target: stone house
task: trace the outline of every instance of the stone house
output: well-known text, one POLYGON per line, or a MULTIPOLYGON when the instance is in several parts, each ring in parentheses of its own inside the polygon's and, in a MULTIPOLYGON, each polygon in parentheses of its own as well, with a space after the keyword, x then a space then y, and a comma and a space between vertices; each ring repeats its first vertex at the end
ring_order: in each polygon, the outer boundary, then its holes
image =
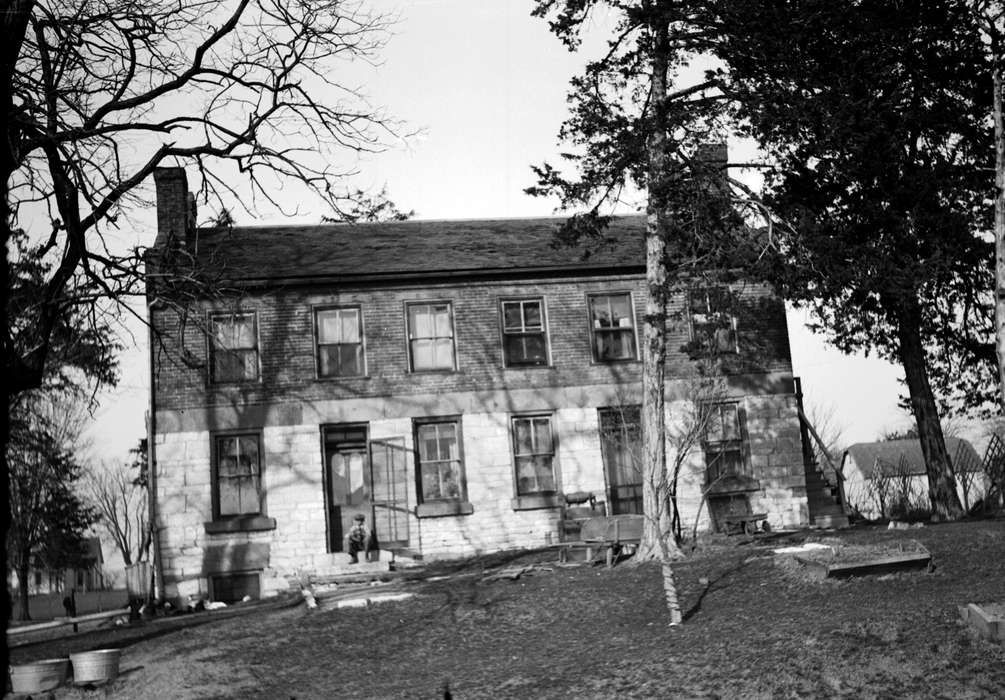
MULTIPOLYGON (((347 561, 345 537, 354 515, 364 513, 384 550, 433 559, 557 543, 565 493, 590 493, 607 514, 639 512, 642 480, 631 466, 641 397, 640 323, 644 300, 643 218, 615 218, 608 243, 593 252, 551 246, 556 219, 403 222, 351 225, 196 228, 183 169, 157 171, 158 238, 152 254, 149 296, 152 376, 151 437, 158 549, 166 595, 208 595, 225 600, 287 588, 287 577, 347 561), (169 259, 215 275, 222 293, 181 297, 169 259)), ((699 285, 674 294, 668 328, 668 421, 686 405, 696 346, 729 359, 724 393, 716 399, 717 420, 682 470, 679 500, 685 524, 698 514, 702 488, 712 472, 736 476, 751 507, 777 528, 810 523, 804 454, 783 303, 763 284, 699 285)))

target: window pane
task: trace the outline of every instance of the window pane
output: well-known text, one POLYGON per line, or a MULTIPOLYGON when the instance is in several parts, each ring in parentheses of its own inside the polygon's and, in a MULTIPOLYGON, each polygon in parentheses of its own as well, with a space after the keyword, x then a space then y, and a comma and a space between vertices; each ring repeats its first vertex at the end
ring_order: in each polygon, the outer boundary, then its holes
POLYGON ((504 330, 512 330, 517 331, 522 330, 523 322, 521 311, 521 306, 519 302, 505 302, 503 305, 504 330))
POLYGON ((341 336, 339 342, 346 343, 357 343, 360 339, 358 316, 358 311, 354 309, 344 309, 339 311, 341 322, 341 336))
POLYGON ((612 322, 609 305, 607 297, 591 297, 590 302, 592 321, 595 328, 599 327, 604 328, 611 327, 612 322))
POLYGON ((433 349, 433 341, 426 339, 412 341, 413 368, 417 370, 435 368, 433 349))
POLYGON ((430 313, 430 307, 422 305, 409 306, 409 320, 410 336, 413 338, 427 338, 432 337, 433 333, 432 321, 430 313))
POLYGON ((532 454, 533 450, 533 442, 531 421, 524 419, 514 420, 515 436, 515 443, 516 453, 520 455, 532 454))
POLYGON ((524 313, 525 330, 536 330, 542 328, 542 316, 539 302, 525 302, 523 307, 524 313))
POLYGON ((630 305, 628 295, 618 295, 610 297, 612 312, 612 325, 619 327, 627 327, 632 325, 630 315, 630 305))
POLYGON ((534 429, 535 447, 534 452, 541 453, 551 453, 553 450, 550 427, 550 420, 546 418, 534 419, 534 429))
POLYGON ((547 362, 545 341, 543 335, 530 335, 524 337, 524 360, 529 363, 534 364, 544 364, 547 362))
POLYGON ((439 338, 434 341, 433 360, 435 368, 446 369, 453 369, 453 346, 452 339, 448 338, 439 338))
POLYGON ((317 313, 318 325, 318 330, 319 342, 324 343, 334 343, 339 342, 339 335, 340 327, 338 314, 338 310, 324 310, 317 313))
POLYGON ((452 337, 449 308, 447 305, 438 305, 432 308, 435 315, 435 335, 438 337, 452 337))
POLYGON ((221 479, 218 485, 219 497, 219 512, 221 516, 235 515, 241 513, 240 506, 240 490, 237 484, 237 479, 221 479))

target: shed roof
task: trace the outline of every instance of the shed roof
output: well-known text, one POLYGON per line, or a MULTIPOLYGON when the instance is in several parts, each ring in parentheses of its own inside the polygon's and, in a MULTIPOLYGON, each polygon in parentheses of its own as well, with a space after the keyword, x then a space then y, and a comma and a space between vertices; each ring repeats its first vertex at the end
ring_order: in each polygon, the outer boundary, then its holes
MULTIPOLYGON (((902 456, 906 461, 911 475, 920 475, 926 473, 925 463, 919 439, 902 439, 889 441, 865 443, 857 443, 847 448, 842 459, 842 472, 845 460, 851 456, 862 473, 867 479, 872 473, 874 465, 879 463, 885 474, 893 474, 897 472, 902 456)), ((957 471, 980 471, 981 461, 975 449, 968 440, 948 436, 945 440, 948 453, 957 471)))
POLYGON ((623 268, 626 272, 643 270, 645 218, 641 216, 613 217, 600 245, 568 247, 554 245, 554 234, 565 218, 547 218, 434 221, 412 220, 401 222, 291 226, 259 226, 224 228, 198 228, 191 235, 189 248, 199 262, 230 279, 244 281, 271 281, 321 279, 368 279, 510 273, 515 271, 548 273, 623 268))

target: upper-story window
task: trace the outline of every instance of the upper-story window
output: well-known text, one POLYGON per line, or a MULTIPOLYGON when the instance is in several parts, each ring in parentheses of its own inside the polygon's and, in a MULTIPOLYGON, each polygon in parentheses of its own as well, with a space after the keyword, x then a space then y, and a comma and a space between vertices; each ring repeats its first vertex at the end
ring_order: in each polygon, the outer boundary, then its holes
POLYGON ((316 311, 318 370, 319 377, 350 377, 361 376, 365 373, 361 313, 358 307, 320 309, 316 311))
POLYGON ((507 300, 502 302, 503 340, 503 347, 505 366, 510 367, 548 365, 547 335, 545 324, 543 299, 539 299, 507 300))
POLYGON ((601 362, 636 359, 636 340, 631 295, 626 292, 613 294, 597 294, 589 296, 589 307, 594 361, 601 362))
POLYGON ((691 324, 692 343, 696 352, 708 354, 737 353, 738 349, 737 338, 737 319, 734 312, 733 298, 728 286, 721 285, 691 289, 689 296, 689 312, 691 324))
POLYGON ((407 304, 407 318, 410 360, 412 371, 441 370, 455 370, 453 321, 452 317, 452 305, 448 302, 407 304))
POLYGON ((210 363, 211 379, 212 383, 226 383, 256 381, 259 376, 259 365, 256 315, 252 313, 217 314, 211 317, 212 333, 210 348, 211 359, 210 363))

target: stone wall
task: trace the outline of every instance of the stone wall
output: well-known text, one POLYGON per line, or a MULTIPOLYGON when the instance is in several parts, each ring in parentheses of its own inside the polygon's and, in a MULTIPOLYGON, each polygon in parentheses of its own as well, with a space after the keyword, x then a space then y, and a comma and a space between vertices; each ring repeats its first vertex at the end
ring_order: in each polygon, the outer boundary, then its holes
MULTIPOLYGON (((440 395, 443 405, 467 410, 435 412, 418 405, 407 415, 388 415, 403 406, 378 400, 354 403, 350 411, 342 402, 331 402, 297 414, 276 409, 256 413, 265 424, 239 424, 246 414, 231 417, 229 427, 261 431, 264 460, 262 465, 267 516, 275 521, 274 530, 207 534, 205 523, 212 521, 211 442, 214 432, 207 429, 161 433, 156 438, 158 525, 168 595, 207 594, 209 576, 227 571, 261 570, 264 594, 287 588, 286 576, 313 569, 327 558, 321 434, 322 425, 351 421, 368 423, 370 439, 403 438, 408 462, 409 547, 429 558, 455 557, 490 551, 541 546, 558 541, 559 507, 523 508, 515 500, 515 478, 509 425, 513 412, 545 412, 552 415, 556 451, 555 460, 559 492, 592 491, 603 499, 606 491, 597 409, 637 401, 638 384, 626 387, 598 386, 569 390, 512 392, 511 396, 440 395), (460 414, 467 498, 474 510, 470 514, 419 518, 414 513, 416 497, 413 418, 460 414), (284 423, 283 418, 300 417, 304 422, 284 423)), ((791 395, 751 396, 734 387, 729 397, 745 406, 752 468, 764 487, 752 496, 754 510, 765 510, 774 528, 805 525, 808 519, 795 397, 791 395)), ((700 446, 688 453, 680 473, 679 503, 684 527, 689 531, 700 508, 705 465, 700 446)), ((668 424, 686 415, 686 405, 679 399, 668 404, 668 424)), ((708 528, 708 508, 703 507, 700 514, 699 529, 708 528)), ((182 428, 187 419, 175 417, 174 424, 182 428)), ((670 387, 668 394, 680 393, 680 387, 670 387)), ((158 423, 172 423, 166 413, 158 423)))

